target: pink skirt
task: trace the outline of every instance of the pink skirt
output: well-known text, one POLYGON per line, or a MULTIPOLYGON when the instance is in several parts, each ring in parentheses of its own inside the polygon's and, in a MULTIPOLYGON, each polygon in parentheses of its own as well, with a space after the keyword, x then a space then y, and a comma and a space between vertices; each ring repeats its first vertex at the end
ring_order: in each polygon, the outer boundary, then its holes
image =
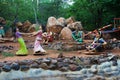
POLYGON ((41 38, 36 38, 34 45, 34 53, 38 52, 38 51, 42 52, 46 52, 42 47, 40 44, 42 40, 41 38))

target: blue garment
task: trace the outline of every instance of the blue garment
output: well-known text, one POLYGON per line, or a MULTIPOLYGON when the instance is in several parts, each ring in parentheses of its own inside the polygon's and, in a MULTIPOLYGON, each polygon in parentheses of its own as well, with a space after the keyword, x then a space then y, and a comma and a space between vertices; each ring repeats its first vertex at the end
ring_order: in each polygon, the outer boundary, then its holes
POLYGON ((3 29, 0 29, 0 34, 3 38, 5 35, 5 33, 3 29))
POLYGON ((72 31, 72 38, 76 41, 81 43, 82 41, 83 43, 83 37, 82 39, 83 33, 83 31, 77 31, 79 32, 74 31, 73 33, 72 31))
POLYGON ((94 41, 96 43, 104 43, 106 41, 102 38, 95 38, 94 41))

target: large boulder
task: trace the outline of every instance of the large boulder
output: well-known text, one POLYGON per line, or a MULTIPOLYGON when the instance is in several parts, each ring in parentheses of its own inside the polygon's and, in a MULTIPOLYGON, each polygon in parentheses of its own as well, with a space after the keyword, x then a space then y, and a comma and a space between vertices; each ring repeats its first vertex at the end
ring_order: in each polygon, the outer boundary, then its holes
POLYGON ((28 20, 24 22, 23 25, 22 29, 24 32, 28 32, 28 28, 32 25, 28 20))
POLYGON ((64 27, 61 32, 60 34, 60 38, 63 39, 68 40, 72 40, 73 39, 72 36, 72 32, 68 27, 64 27))
POLYGON ((47 27, 51 27, 57 24, 57 19, 54 17, 49 17, 47 23, 47 27))
POLYGON ((61 17, 57 19, 57 25, 61 25, 61 26, 65 27, 65 18, 61 17))
POLYGON ((82 25, 80 21, 78 21, 67 25, 67 27, 71 29, 72 30, 78 29, 78 27, 81 31, 83 29, 82 25))
POLYGON ((17 22, 16 25, 16 27, 19 27, 23 26, 22 22, 17 22))
POLYGON ((53 35, 54 39, 58 40, 59 39, 59 35, 61 31, 63 28, 63 27, 59 25, 55 25, 51 27, 47 27, 47 32, 50 31, 54 34, 53 35))
POLYGON ((65 20, 66 25, 74 23, 75 21, 74 17, 69 17, 69 18, 65 20))
POLYGON ((36 28, 37 24, 33 24, 28 28, 28 32, 34 32, 35 30, 35 26, 36 28))

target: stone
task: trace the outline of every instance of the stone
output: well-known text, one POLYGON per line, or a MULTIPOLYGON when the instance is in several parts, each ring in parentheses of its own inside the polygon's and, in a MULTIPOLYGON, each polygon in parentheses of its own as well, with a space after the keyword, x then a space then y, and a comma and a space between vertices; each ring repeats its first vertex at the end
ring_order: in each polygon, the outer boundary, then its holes
POLYGON ((48 66, 51 62, 51 60, 47 59, 43 59, 42 62, 42 63, 46 63, 48 66))
POLYGON ((76 71, 80 71, 82 68, 82 66, 78 66, 76 70, 76 71))
POLYGON ((63 62, 63 58, 57 58, 58 63, 59 62, 63 62))
POLYGON ((72 36, 72 32, 68 27, 64 27, 61 31, 59 37, 60 35, 60 39, 69 40, 73 40, 72 36))
POLYGON ((111 66, 112 71, 118 71, 118 67, 116 66, 111 66))
POLYGON ((39 64, 41 64, 43 59, 39 58, 41 59, 37 59, 33 61, 39 64))
POLYGON ((53 26, 57 24, 57 19, 55 17, 51 16, 50 18, 49 16, 47 23, 47 27, 49 27, 53 26))
POLYGON ((24 60, 17 62, 21 65, 27 65, 28 64, 28 60, 24 60))
POLYGON ((48 69, 48 65, 45 63, 41 63, 40 66, 40 68, 44 69, 48 69))
POLYGON ((2 68, 3 71, 7 72, 11 71, 11 67, 12 66, 8 65, 5 64, 2 68))
POLYGON ((0 62, 0 67, 3 67, 4 65, 4 63, 2 62, 0 62))
POLYGON ((57 67, 57 65, 51 64, 50 63, 49 69, 51 70, 55 70, 57 67))
POLYGON ((52 59, 51 62, 51 64, 57 64, 57 60, 56 59, 52 59))
POLYGON ((78 67, 78 66, 74 64, 70 64, 69 67, 70 70, 72 71, 76 71, 78 67))
POLYGON ((63 62, 58 62, 57 64, 58 68, 60 68, 64 66, 66 64, 63 62))
POLYGON ((92 80, 105 80, 105 77, 101 76, 96 76, 91 79, 92 80))
POLYGON ((27 65, 21 65, 20 67, 21 71, 25 71, 29 70, 30 67, 27 65))
POLYGON ((11 65, 11 69, 15 70, 19 70, 20 69, 20 65, 17 63, 12 63, 11 65))
POLYGON ((78 22, 74 22, 72 23, 67 25, 67 27, 71 29, 72 30, 80 29, 81 31, 83 29, 82 25, 80 21, 79 22, 77 21, 78 22))
POLYGON ((16 25, 18 27, 23 26, 22 22, 17 22, 16 25))
POLYGON ((64 72, 69 70, 68 67, 63 67, 59 68, 59 70, 64 72))
POLYGON ((38 25, 37 24, 33 24, 28 28, 28 32, 33 32, 37 29, 34 28, 38 25))
POLYGON ((74 17, 69 17, 69 18, 65 20, 65 22, 68 26, 68 24, 72 24, 74 21, 75 23, 75 21, 74 17))
POLYGON ((106 67, 108 68, 104 68, 103 71, 106 72, 111 72, 112 71, 110 67, 106 67))
POLYGON ((56 58, 63 58, 63 56, 64 58, 63 53, 59 53, 58 57, 56 58))
POLYGON ((57 25, 60 25, 64 27, 65 25, 65 18, 61 17, 57 19, 57 25))
POLYGON ((30 67, 33 68, 39 68, 39 64, 38 64, 35 62, 31 64, 30 67))

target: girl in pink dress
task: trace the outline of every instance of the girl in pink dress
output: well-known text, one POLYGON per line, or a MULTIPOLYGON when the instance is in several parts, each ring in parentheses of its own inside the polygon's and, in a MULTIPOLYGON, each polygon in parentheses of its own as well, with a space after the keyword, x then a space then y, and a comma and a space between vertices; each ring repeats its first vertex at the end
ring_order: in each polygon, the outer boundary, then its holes
POLYGON ((37 32, 33 32, 33 36, 37 36, 36 37, 34 45, 34 49, 32 50, 34 50, 34 54, 36 54, 41 53, 39 54, 43 53, 47 53, 46 52, 42 47, 40 44, 42 41, 42 27, 40 26, 38 31, 37 32))

